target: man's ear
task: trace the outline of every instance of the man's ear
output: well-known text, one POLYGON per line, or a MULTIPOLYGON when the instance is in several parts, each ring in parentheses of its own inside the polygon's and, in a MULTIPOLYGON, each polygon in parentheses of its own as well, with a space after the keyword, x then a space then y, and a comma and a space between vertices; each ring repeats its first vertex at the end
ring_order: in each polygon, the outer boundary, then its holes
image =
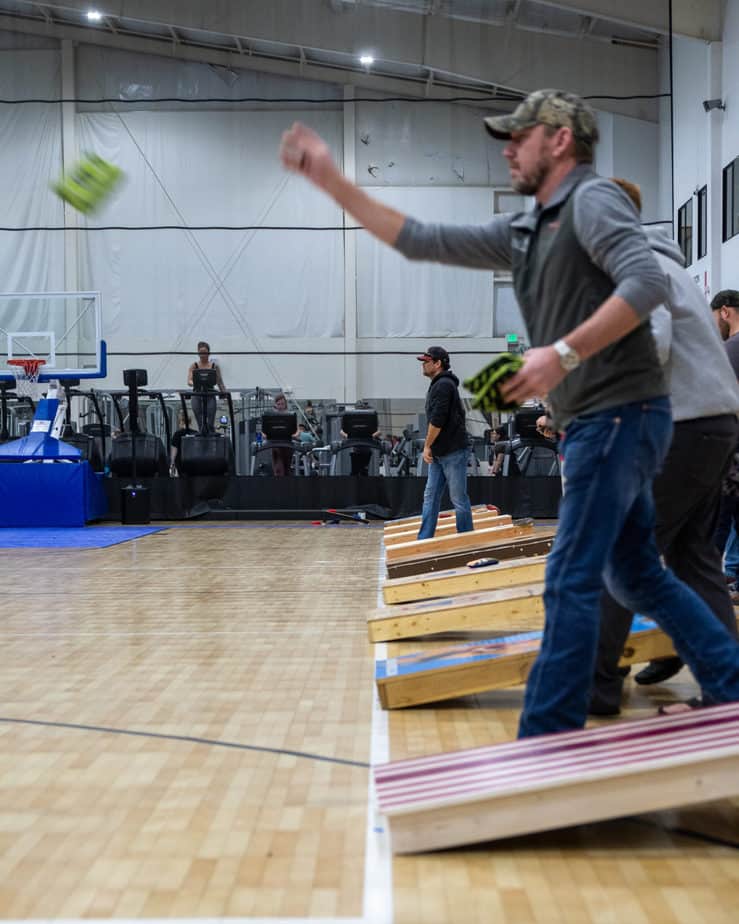
POLYGON ((569 153, 574 153, 575 143, 573 132, 568 126, 561 126, 556 131, 552 137, 553 141, 552 153, 556 156, 560 157, 569 153))

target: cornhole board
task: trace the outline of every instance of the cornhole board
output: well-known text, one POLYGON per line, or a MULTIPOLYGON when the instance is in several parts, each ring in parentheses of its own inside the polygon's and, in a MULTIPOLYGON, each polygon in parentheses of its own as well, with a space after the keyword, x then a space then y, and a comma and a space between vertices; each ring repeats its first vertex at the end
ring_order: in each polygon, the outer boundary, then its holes
POLYGON ((451 569, 466 566, 470 560, 487 557, 505 561, 516 558, 546 555, 551 549, 555 534, 554 530, 538 530, 532 535, 525 536, 512 541, 500 541, 493 543, 483 543, 478 548, 464 549, 441 555, 435 554, 427 555, 422 553, 410 559, 397 562, 386 562, 387 577, 393 579, 414 575, 451 569))
POLYGON ((540 629, 544 624, 543 583, 509 588, 381 608, 368 615, 368 634, 370 642, 380 642, 445 632, 456 632, 473 630, 500 631, 540 629))
MULTIPOLYGON (((382 706, 387 709, 403 708, 513 686, 524 682, 539 651, 542 633, 535 631, 458 645, 441 649, 411 653, 376 662, 376 684, 382 706)), ((675 651, 671 641, 654 622, 636 615, 620 661, 622 666, 674 655, 675 651)))
MULTIPOLYGON (((419 527, 423 518, 419 515, 407 517, 385 521, 384 526, 385 532, 391 531, 395 529, 399 529, 406 530, 419 527)), ((480 515, 490 515, 493 511, 492 507, 498 508, 493 505, 482 504, 471 506, 473 518, 480 515)), ((440 511, 438 521, 440 523, 447 519, 454 520, 456 515, 455 509, 440 511)))
POLYGON ((534 531, 534 522, 530 520, 515 522, 505 525, 425 539, 408 541, 388 546, 385 553, 387 562, 395 562, 414 558, 420 555, 428 556, 477 547, 482 544, 491 544, 501 540, 508 540, 522 536, 532 535, 534 531))
POLYGON ((383 600, 386 605, 405 603, 438 597, 446 597, 464 593, 472 593, 543 581, 545 572, 546 555, 514 559, 476 568, 465 566, 438 572, 429 572, 385 581, 382 588, 383 600))
POLYGON ((508 743, 390 763, 373 768, 379 809, 387 818, 394 853, 409 853, 447 848, 693 804, 739 795, 739 702, 678 714, 524 739, 508 743))
MULTIPOLYGON (((510 515, 491 515, 473 519, 473 525, 475 530, 485 529, 493 527, 513 524, 510 515)), ((397 530, 385 533, 384 540, 386 547, 394 544, 416 540, 418 528, 406 531, 397 530)), ((458 535, 456 527, 456 519, 449 521, 442 521, 436 528, 434 539, 443 536, 458 535)))

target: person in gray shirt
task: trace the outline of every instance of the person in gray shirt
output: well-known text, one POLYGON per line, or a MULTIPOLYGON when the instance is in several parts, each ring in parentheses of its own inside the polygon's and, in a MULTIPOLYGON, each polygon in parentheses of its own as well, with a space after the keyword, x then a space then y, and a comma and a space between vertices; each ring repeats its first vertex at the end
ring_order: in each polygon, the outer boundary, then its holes
POLYGON ((523 367, 502 388, 504 400, 519 403, 531 397, 548 395, 556 429, 563 430, 564 488, 557 536, 547 563, 544 600, 546 619, 540 652, 529 676, 518 732, 521 737, 583 727, 585 723, 599 631, 599 600, 603 581, 618 602, 659 622, 706 692, 716 702, 739 700, 739 645, 700 598, 662 565, 655 542, 651 482, 669 447, 673 427, 667 390, 648 323, 649 313, 667 297, 666 281, 632 207, 615 184, 596 175, 591 166, 598 133, 594 112, 581 98, 555 89, 532 92, 510 115, 487 117, 484 125, 493 136, 508 141, 504 149, 514 190, 536 198, 531 211, 496 217, 481 227, 420 223, 376 201, 340 174, 323 139, 299 123, 284 134, 280 155, 286 168, 302 174, 330 195, 369 231, 408 257, 484 269, 510 269, 532 347, 525 355, 523 367))
MULTIPOLYGON (((668 566, 700 596, 732 634, 736 636, 736 619, 713 537, 718 518, 722 479, 738 438, 737 415, 739 411, 739 385, 703 296, 684 266, 684 257, 679 247, 662 229, 648 228, 647 237, 669 284, 666 302, 652 313, 651 326, 663 368, 669 379, 674 425, 672 444, 653 486, 656 509, 656 543, 668 566)), ((607 592, 601 601, 601 624, 597 659, 589 710, 592 715, 618 715, 624 678, 618 666, 630 629, 633 613, 619 605, 607 592)), ((684 664, 678 656, 653 661, 635 676, 637 683, 660 683, 674 675, 684 664)), ((641 213, 641 194, 635 185, 619 179, 614 180, 641 213)))

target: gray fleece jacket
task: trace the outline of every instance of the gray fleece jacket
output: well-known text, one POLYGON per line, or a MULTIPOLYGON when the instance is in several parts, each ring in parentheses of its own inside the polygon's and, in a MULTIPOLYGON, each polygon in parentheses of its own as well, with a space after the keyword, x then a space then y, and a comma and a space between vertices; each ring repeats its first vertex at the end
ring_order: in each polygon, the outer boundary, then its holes
POLYGON ((667 280, 668 290, 665 302, 652 313, 651 324, 659 355, 670 384, 673 417, 676 422, 725 414, 739 414, 739 385, 704 297, 685 268, 681 249, 662 229, 648 228, 647 237, 667 280))
POLYGON ((496 216, 483 226, 423 223, 407 218, 394 245, 405 257, 482 269, 512 270, 515 292, 532 346, 546 346, 564 337, 592 315, 610 295, 621 296, 643 321, 629 334, 590 357, 548 393, 555 426, 562 430, 576 417, 669 394, 649 326, 650 312, 665 299, 666 283, 631 202, 615 184, 596 175, 588 165, 578 165, 567 174, 545 204, 523 213, 496 216))

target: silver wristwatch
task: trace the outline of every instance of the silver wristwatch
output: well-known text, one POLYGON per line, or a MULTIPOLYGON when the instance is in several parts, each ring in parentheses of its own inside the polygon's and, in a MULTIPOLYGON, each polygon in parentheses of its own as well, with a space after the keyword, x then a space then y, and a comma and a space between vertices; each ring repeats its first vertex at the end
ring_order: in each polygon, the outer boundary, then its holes
POLYGON ((565 372, 570 372, 577 368, 580 364, 581 360, 576 351, 566 343, 562 338, 552 344, 559 356, 560 365, 565 372))

